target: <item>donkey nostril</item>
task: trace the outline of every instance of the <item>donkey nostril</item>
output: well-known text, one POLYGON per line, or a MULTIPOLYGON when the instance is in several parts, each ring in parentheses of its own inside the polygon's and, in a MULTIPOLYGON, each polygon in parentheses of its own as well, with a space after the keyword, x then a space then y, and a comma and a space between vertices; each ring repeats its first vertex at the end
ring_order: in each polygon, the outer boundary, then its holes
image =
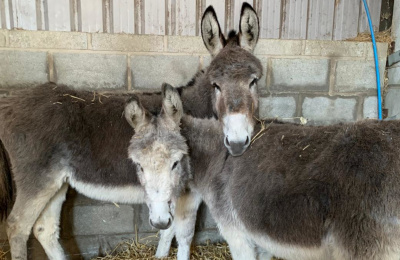
POLYGON ((245 145, 248 145, 249 143, 249 137, 247 137, 245 143, 245 145))
POLYGON ((225 141, 226 139, 226 145, 229 146, 230 146, 230 143, 227 136, 226 135, 225 141))

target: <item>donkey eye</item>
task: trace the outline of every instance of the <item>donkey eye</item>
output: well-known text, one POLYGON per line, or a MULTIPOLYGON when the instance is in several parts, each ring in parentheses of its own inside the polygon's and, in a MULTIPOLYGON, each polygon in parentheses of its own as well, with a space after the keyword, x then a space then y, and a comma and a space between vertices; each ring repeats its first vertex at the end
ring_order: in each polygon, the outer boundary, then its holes
POLYGON ((173 167, 172 165, 172 170, 174 170, 178 164, 178 161, 174 162, 173 167))
POLYGON ((253 79, 254 80, 250 83, 249 87, 252 88, 254 85, 255 87, 256 82, 257 84, 258 78, 257 78, 253 79))
POLYGON ((214 90, 215 89, 219 91, 221 91, 220 87, 215 83, 213 83, 214 90))

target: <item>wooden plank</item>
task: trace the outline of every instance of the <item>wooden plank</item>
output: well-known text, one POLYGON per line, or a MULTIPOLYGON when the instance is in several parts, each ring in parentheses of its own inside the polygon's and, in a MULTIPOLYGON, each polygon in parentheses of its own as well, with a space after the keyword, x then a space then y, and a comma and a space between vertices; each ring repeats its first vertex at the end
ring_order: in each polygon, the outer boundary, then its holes
POLYGON ((176 0, 176 24, 175 22, 176 28, 176 33, 179 35, 187 35, 194 36, 196 33, 196 1, 190 0, 176 0))
MULTIPOLYGON (((212 5, 214 8, 216 12, 218 19, 222 32, 225 32, 225 23, 226 25, 225 18, 225 0, 205 0, 204 10, 203 8, 202 12, 204 12, 206 8, 210 5, 212 5)), ((238 1, 235 1, 235 5, 236 3, 238 1)), ((233 28, 230 28, 227 30, 231 29, 233 28)))
POLYGON ((134 7, 134 1, 130 0, 113 0, 112 2, 112 6, 113 14, 112 12, 113 22, 113 32, 116 33, 134 33, 134 27, 135 29, 134 22, 135 22, 134 17, 135 10, 134 7))
POLYGON ((147 34, 165 35, 165 26, 166 25, 165 18, 165 1, 153 0, 146 0, 144 3, 144 22, 143 20, 141 21, 145 23, 145 29, 144 33, 147 34))
POLYGON ((335 5, 334 27, 333 34, 333 40, 342 40, 350 38, 357 36, 358 29, 358 25, 360 6, 360 0, 349 0, 345 1, 341 0, 336 0, 335 5))
MULTIPOLYGON (((12 14, 13 16, 12 7, 10 6, 10 2, 7 0, 2 0, 4 5, 4 15, 3 17, 5 21, 5 26, 3 25, 5 29, 9 29, 13 28, 11 21, 13 21, 13 19, 12 14)), ((2 22, 3 23, 3 19, 2 22)))
POLYGON ((334 5, 335 5, 334 1, 309 0, 309 11, 308 20, 307 39, 312 39, 312 40, 316 39, 321 40, 332 40, 333 32, 334 10, 334 5))
MULTIPOLYGON (((381 1, 375 0, 367 0, 367 2, 374 30, 374 31, 378 31, 379 29, 380 16, 381 8, 381 1)), ((365 10, 362 0, 360 1, 361 9, 358 27, 358 32, 360 33, 365 32, 369 32, 370 31, 366 13, 365 10)))
POLYGON ((308 8, 308 0, 283 0, 283 6, 282 25, 283 23, 282 29, 281 38, 286 39, 306 39, 307 33, 308 8))
POLYGON ((176 35, 177 25, 177 20, 176 22, 177 16, 176 14, 177 10, 177 5, 176 0, 165 0, 166 4, 165 11, 165 17, 166 21, 165 34, 168 35, 176 35))
POLYGON ((70 1, 68 0, 61 0, 53 1, 49 0, 51 1, 47 1, 48 17, 48 30, 53 31, 71 31, 71 27, 70 6, 70 1))
POLYGON ((82 32, 103 32, 103 15, 102 13, 103 9, 102 0, 81 0, 81 10, 82 28, 82 32))
POLYGON ((5 15, 6 11, 4 1, 6 0, 0 0, 0 28, 3 29, 7 29, 6 21, 6 17, 5 15))
POLYGON ((28 30, 37 30, 36 9, 36 5, 35 1, 13 0, 12 0, 13 24, 13 28, 23 29, 28 30))
POLYGON ((260 38, 280 38, 282 26, 281 22, 282 18, 282 9, 281 0, 263 0, 261 4, 261 18, 259 14, 260 24, 260 38))

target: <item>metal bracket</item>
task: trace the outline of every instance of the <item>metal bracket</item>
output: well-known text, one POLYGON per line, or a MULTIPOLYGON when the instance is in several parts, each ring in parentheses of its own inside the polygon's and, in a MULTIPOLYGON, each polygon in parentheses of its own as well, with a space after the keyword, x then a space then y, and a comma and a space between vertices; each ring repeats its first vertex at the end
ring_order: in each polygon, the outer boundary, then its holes
POLYGON ((398 62, 400 62, 400 50, 396 52, 395 52, 388 56, 388 66, 392 66, 394 64, 398 62))

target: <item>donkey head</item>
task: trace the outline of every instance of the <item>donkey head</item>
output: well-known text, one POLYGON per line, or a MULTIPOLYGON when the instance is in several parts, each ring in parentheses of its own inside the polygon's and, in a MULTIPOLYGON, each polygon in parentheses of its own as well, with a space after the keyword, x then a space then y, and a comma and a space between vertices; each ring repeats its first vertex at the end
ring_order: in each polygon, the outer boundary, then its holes
POLYGON ((212 6, 208 7, 205 12, 202 19, 201 28, 203 41, 213 58, 213 59, 206 73, 207 78, 209 82, 209 86, 214 88, 213 101, 213 107, 214 111, 222 123, 225 136, 224 142, 229 151, 234 156, 242 155, 248 146, 249 146, 255 122, 253 118, 253 114, 258 108, 257 80, 261 78, 262 74, 262 66, 260 62, 252 53, 256 45, 259 35, 259 23, 257 15, 253 8, 249 4, 244 3, 241 10, 239 33, 232 31, 227 40, 223 35, 214 10, 212 6))
POLYGON ((190 169, 188 153, 188 148, 184 138, 180 135, 179 128, 179 123, 183 113, 182 104, 178 93, 173 89, 167 87, 163 87, 163 106, 159 116, 153 116, 143 108, 139 101, 135 98, 131 99, 125 106, 125 116, 128 122, 135 130, 135 134, 131 140, 128 152, 129 158, 137 165, 137 173, 141 184, 144 188, 145 192, 145 200, 148 206, 150 214, 150 224, 154 227, 160 229, 166 229, 172 224, 175 205, 178 196, 187 183, 190 178, 190 169))

